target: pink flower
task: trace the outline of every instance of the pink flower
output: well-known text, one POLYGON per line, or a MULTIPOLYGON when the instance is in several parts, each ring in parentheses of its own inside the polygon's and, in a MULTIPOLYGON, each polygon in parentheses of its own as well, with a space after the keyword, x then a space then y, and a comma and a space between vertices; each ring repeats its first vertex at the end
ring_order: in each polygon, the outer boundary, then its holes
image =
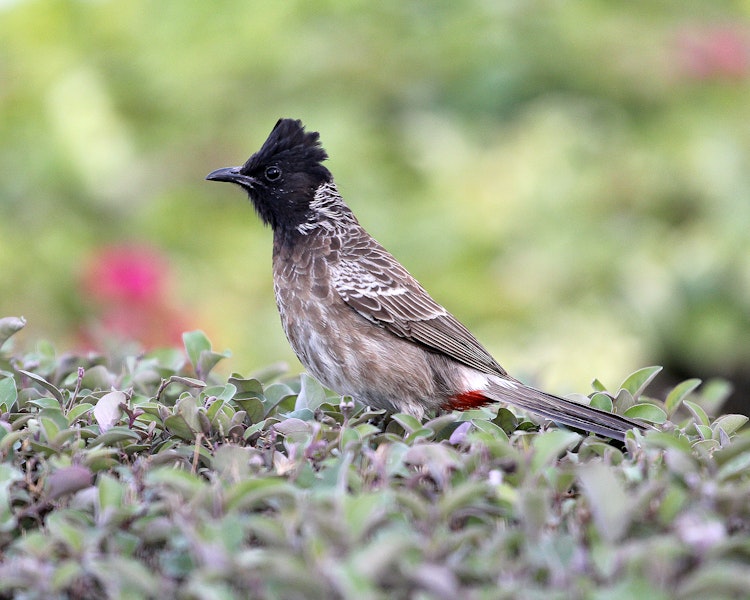
POLYGON ((108 340, 132 340, 147 348, 168 345, 180 344, 182 332, 190 329, 186 315, 170 293, 168 260, 157 249, 139 245, 122 245, 102 248, 89 260, 82 277, 83 287, 86 293, 85 301, 92 318, 86 320, 78 338, 83 345, 91 349, 100 347, 108 340))
POLYGON ((128 302, 141 303, 158 299, 164 292, 168 268, 162 256, 153 249, 140 246, 113 246, 100 251, 89 264, 84 279, 86 289, 96 300, 107 302, 128 302))
POLYGON ((686 27, 677 36, 676 51, 680 69, 686 77, 697 80, 716 79, 744 79, 750 70, 750 35, 747 29, 734 24, 708 26, 698 25, 686 27))

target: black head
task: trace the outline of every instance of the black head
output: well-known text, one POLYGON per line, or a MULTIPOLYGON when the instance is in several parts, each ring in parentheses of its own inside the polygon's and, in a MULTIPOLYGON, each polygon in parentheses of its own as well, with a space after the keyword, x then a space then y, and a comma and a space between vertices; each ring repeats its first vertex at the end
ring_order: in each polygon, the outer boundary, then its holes
POLYGON ((291 229, 308 220, 312 201, 320 184, 332 181, 332 175, 321 163, 327 159, 327 154, 320 144, 318 132, 306 132, 300 120, 280 119, 259 151, 252 155, 242 167, 231 167, 215 170, 207 176, 208 180, 230 182, 240 185, 248 194, 262 220, 274 228, 291 229))

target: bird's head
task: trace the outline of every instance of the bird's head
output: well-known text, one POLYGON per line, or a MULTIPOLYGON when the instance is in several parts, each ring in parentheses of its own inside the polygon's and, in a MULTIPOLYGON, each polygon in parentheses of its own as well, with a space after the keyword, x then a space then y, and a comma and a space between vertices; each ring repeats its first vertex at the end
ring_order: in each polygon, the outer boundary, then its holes
POLYGON ((291 230, 313 219, 311 212, 316 192, 322 184, 332 182, 332 174, 322 163, 327 158, 327 154, 320 144, 318 132, 306 132, 300 120, 280 119, 259 151, 254 154, 240 167, 221 168, 210 173, 206 180, 230 182, 241 186, 248 194, 257 212, 265 224, 269 224, 275 229, 291 230))

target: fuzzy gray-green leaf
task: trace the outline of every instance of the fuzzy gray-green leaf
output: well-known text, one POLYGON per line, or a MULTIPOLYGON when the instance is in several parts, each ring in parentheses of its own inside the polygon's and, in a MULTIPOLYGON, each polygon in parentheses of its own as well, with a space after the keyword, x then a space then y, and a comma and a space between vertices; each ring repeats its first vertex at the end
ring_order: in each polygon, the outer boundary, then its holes
POLYGON ((662 367, 658 366, 653 366, 651 367, 644 367, 634 372, 625 379, 620 386, 620 389, 624 389, 631 393, 633 398, 637 400, 643 391, 654 378, 662 371, 662 367))
POLYGON ((670 417, 679 407, 683 400, 689 396, 702 382, 700 379, 694 378, 683 381, 672 389, 667 396, 665 400, 665 409, 670 417))

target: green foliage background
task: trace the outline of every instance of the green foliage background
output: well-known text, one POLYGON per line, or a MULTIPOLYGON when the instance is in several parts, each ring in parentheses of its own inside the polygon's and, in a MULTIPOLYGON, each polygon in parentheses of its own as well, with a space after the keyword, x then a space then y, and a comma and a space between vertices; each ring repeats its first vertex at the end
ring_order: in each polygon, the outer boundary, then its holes
POLYGON ((593 375, 616 381, 637 366, 654 362, 700 374, 740 374, 750 362, 750 99, 747 67, 749 14, 747 2, 486 2, 470 1, 328 2, 30 1, 0 2, 0 314, 23 314, 30 320, 25 339, 47 337, 67 343, 89 309, 79 277, 82 264, 103 245, 127 240, 155 245, 167 254, 174 271, 175 302, 190 312, 190 326, 208 330, 217 346, 233 348, 232 368, 245 371, 291 355, 279 328, 271 295, 269 237, 236 191, 203 182, 212 168, 240 163, 259 146, 279 116, 299 117, 320 133, 342 192, 362 221, 438 298, 470 326, 510 371, 562 392, 584 388, 593 375), (695 62, 706 55, 715 62, 707 71, 695 62), (726 44, 736 63, 721 63, 726 44))

